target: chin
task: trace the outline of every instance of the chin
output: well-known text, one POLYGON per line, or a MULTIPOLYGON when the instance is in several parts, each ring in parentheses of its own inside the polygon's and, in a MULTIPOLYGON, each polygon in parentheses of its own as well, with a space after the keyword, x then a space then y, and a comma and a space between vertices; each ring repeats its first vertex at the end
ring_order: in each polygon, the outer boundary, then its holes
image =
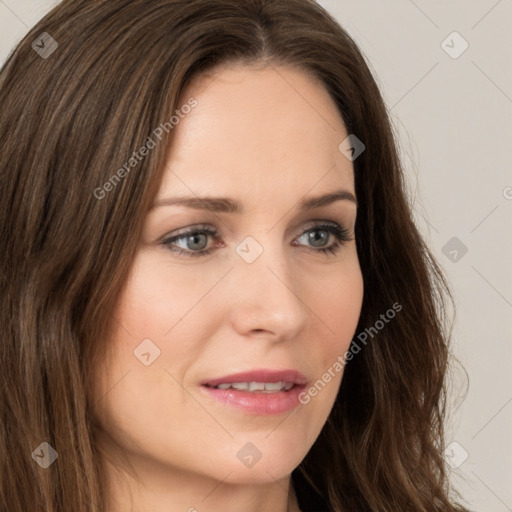
MULTIPOLYGON (((229 474, 226 482, 233 484, 267 484, 289 477, 292 472, 302 461, 306 454, 304 450, 297 452, 297 443, 273 443, 268 441, 275 434, 270 434, 269 439, 261 443, 244 440, 240 443, 236 442, 236 451, 225 453, 221 465, 217 462, 216 466, 215 479, 223 478, 229 474)), ((214 457, 219 461, 222 454, 214 457)), ((268 431, 263 436, 269 436, 268 431)))

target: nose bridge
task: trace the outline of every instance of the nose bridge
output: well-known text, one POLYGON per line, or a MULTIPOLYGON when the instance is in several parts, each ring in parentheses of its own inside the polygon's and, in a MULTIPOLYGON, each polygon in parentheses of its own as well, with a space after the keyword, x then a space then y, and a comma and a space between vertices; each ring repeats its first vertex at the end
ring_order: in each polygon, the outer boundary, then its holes
POLYGON ((235 249, 239 259, 236 263, 236 270, 238 291, 237 316, 239 328, 243 330, 254 329, 272 331, 282 337, 293 337, 305 324, 307 317, 307 310, 302 299, 299 295, 300 270, 289 263, 283 242, 278 242, 276 237, 268 233, 259 235, 246 237, 235 249))

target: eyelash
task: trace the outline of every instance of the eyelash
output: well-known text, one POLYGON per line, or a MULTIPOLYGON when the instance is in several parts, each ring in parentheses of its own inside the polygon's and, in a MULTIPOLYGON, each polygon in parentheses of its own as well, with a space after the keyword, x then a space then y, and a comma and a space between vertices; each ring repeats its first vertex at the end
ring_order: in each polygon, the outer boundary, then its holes
MULTIPOLYGON (((213 249, 205 249, 201 251, 188 251, 178 248, 171 248, 172 243, 198 234, 206 234, 218 239, 219 234, 218 230, 207 226, 199 226, 167 238, 163 239, 161 243, 170 251, 178 254, 192 257, 205 256, 211 253, 213 249)), ((325 231, 334 235, 336 239, 334 243, 327 247, 317 249, 313 249, 313 252, 320 252, 329 255, 329 253, 336 255, 344 241, 348 242, 352 240, 349 231, 338 224, 320 224, 310 228, 303 232, 301 236, 307 233, 317 231, 325 231)))

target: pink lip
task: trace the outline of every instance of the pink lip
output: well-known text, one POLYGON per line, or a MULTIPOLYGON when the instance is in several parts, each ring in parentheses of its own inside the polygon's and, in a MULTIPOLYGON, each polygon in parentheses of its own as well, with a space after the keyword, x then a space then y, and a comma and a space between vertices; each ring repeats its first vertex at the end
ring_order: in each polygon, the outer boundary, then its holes
POLYGON ((307 378, 301 373, 299 371, 290 369, 284 370, 258 369, 260 370, 254 370, 206 380, 200 384, 213 387, 222 383, 245 382, 277 382, 281 381, 288 382, 292 382, 298 385, 303 385, 307 383, 307 378))
POLYGON ((303 374, 295 370, 285 370, 281 371, 265 369, 234 374, 204 381, 200 388, 202 392, 219 401, 250 414, 259 415, 268 415, 284 413, 292 410, 300 405, 299 394, 304 390, 307 379, 303 374), (213 387, 222 383, 245 382, 280 382, 292 382, 296 385, 289 390, 273 393, 263 393, 243 391, 232 389, 223 390, 213 387))

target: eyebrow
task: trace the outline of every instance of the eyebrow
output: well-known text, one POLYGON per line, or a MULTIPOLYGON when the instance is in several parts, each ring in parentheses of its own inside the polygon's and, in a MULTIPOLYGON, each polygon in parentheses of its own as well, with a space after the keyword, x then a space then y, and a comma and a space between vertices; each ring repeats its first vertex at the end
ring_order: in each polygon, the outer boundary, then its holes
MULTIPOLYGON (((166 198, 156 201, 151 208, 176 205, 201 210, 218 213, 236 213, 240 214, 244 212, 244 208, 240 203, 230 198, 222 197, 188 197, 174 197, 166 198)), ((330 193, 301 200, 297 208, 301 211, 305 211, 329 205, 336 201, 347 200, 357 205, 357 201, 354 195, 349 191, 344 189, 340 189, 330 193)))

